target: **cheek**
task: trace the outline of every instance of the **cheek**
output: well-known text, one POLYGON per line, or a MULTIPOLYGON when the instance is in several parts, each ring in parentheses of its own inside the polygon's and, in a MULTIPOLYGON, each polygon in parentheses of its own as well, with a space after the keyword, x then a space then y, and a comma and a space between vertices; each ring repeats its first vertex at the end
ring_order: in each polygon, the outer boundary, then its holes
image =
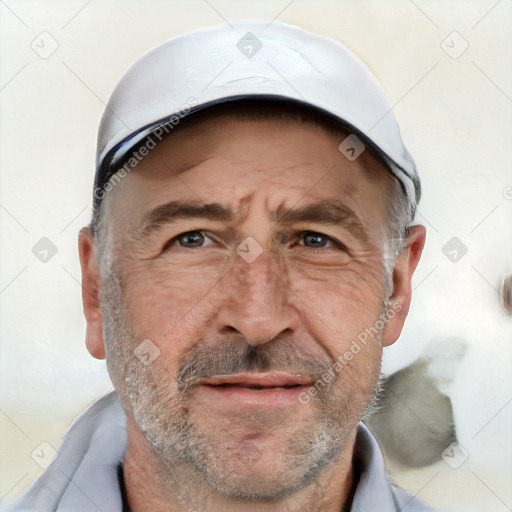
POLYGON ((302 310, 308 321, 308 326, 312 333, 323 333, 316 338, 327 340, 332 346, 333 352, 341 350, 367 328, 373 326, 380 315, 383 303, 383 271, 381 267, 380 258, 374 257, 372 261, 356 262, 337 268, 314 270, 310 268, 303 270, 296 269, 290 276, 291 288, 303 304, 302 310))
POLYGON ((223 276, 218 267, 214 269, 197 268, 173 269, 156 262, 137 262, 125 269, 124 279, 125 283, 123 294, 132 331, 137 333, 137 344, 147 338, 157 345, 162 355, 170 357, 169 361, 177 361, 195 340, 197 334, 203 332, 207 319, 203 310, 204 302, 214 300, 217 285, 223 276))

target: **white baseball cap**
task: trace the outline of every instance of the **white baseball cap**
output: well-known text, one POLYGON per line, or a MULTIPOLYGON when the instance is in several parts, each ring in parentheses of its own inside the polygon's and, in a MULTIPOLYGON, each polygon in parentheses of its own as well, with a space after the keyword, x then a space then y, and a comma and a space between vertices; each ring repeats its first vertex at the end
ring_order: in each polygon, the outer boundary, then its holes
POLYGON ((345 125, 364 145, 372 148, 402 185, 413 215, 421 194, 420 182, 414 161, 403 143, 396 118, 381 86, 363 63, 339 42, 287 24, 256 21, 238 21, 230 24, 191 32, 164 42, 138 59, 119 81, 108 102, 99 127, 97 148, 94 205, 96 210, 104 194, 103 187, 135 146, 152 134, 161 134, 175 128, 181 118, 215 105, 243 100, 276 101, 311 108, 345 125))

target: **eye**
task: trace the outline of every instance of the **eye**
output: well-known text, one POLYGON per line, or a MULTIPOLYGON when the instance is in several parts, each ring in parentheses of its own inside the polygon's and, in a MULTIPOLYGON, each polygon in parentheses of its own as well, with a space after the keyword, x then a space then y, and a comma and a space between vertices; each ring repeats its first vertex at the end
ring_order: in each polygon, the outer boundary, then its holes
POLYGON ((306 231, 301 233, 300 240, 303 241, 305 246, 318 249, 338 247, 342 248, 342 244, 337 242, 329 236, 316 232, 310 231, 306 231))
POLYGON ((207 235, 205 231, 195 230, 193 231, 185 232, 173 238, 166 243, 163 250, 168 250, 173 246, 177 244, 184 248, 198 248, 207 246, 212 244, 213 242, 212 238, 207 235))

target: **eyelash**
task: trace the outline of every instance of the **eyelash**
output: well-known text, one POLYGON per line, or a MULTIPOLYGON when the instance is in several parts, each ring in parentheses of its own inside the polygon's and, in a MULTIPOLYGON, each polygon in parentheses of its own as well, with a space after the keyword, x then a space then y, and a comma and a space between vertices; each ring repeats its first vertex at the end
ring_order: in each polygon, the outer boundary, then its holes
MULTIPOLYGON (((327 249, 337 249, 347 251, 347 249, 342 243, 335 239, 329 236, 319 232, 308 230, 297 233, 302 236, 307 235, 314 235, 322 237, 328 240, 332 244, 331 247, 312 247, 309 249, 323 251, 327 249)), ((178 243, 179 239, 188 235, 199 233, 203 234, 204 236, 214 240, 214 238, 209 235, 207 231, 201 230, 192 230, 180 234, 173 238, 168 241, 164 246, 162 251, 170 250, 169 249, 178 243)), ((203 247, 195 247, 191 249, 198 249, 203 247)), ((187 247, 183 247, 181 248, 187 249, 187 247)))

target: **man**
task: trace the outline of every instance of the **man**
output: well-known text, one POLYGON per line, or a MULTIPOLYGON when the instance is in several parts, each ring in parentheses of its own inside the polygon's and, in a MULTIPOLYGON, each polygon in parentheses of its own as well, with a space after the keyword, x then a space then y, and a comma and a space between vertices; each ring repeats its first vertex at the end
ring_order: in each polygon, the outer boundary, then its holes
POLYGON ((373 402, 379 382, 382 349, 398 339, 411 301, 411 279, 425 243, 425 227, 411 224, 421 189, 414 162, 403 145, 394 115, 378 84, 364 66, 340 44, 287 25, 243 22, 196 32, 166 42, 137 61, 118 84, 109 101, 99 130, 93 220, 79 235, 87 348, 94 357, 105 358, 115 391, 98 400, 74 422, 51 466, 9 510, 114 511, 361 511, 432 510, 415 497, 388 482, 378 444, 360 420, 373 402))

